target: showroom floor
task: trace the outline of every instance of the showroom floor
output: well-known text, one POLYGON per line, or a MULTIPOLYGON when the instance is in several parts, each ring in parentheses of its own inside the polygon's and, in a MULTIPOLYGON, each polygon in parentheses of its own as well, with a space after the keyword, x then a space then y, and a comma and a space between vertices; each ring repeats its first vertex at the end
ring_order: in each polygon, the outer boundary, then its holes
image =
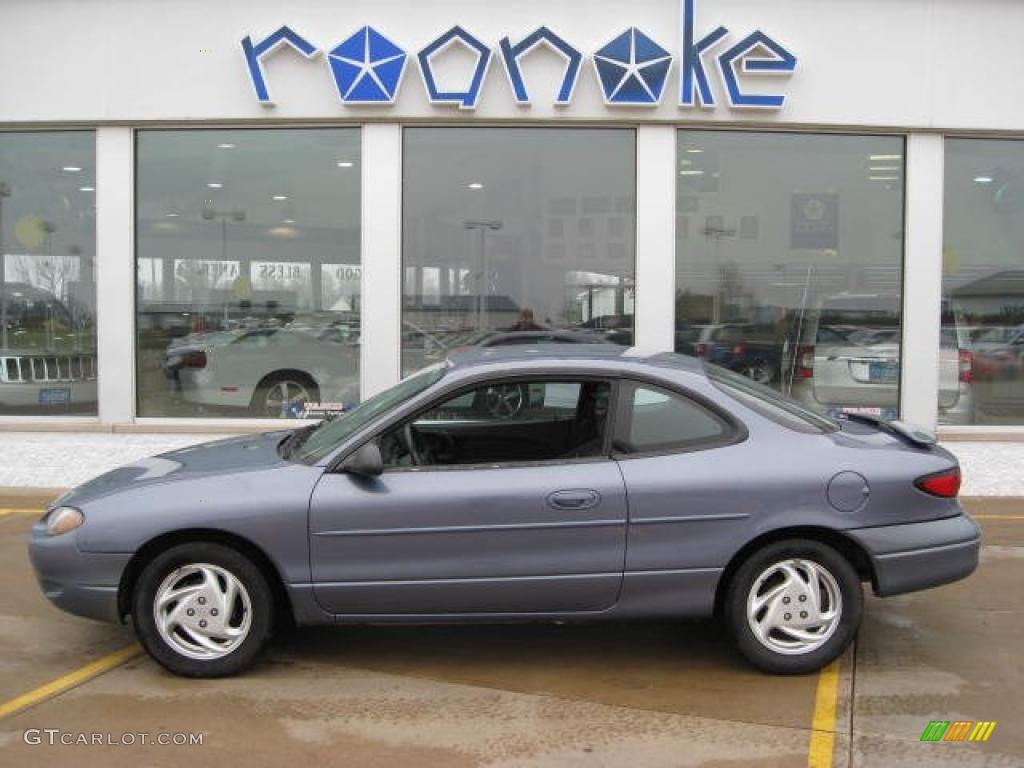
POLYGON ((1024 582, 1024 501, 1005 499, 968 502, 985 530, 982 566, 972 578, 951 586, 887 600, 868 599, 864 624, 854 650, 821 674, 789 678, 764 676, 743 665, 713 622, 628 625, 302 629, 276 641, 263 661, 245 676, 215 682, 174 678, 138 652, 129 629, 78 619, 55 610, 41 596, 30 569, 23 541, 39 507, 24 495, 0 497, 0 561, 7 567, 0 604, 0 761, 8 765, 212 765, 342 764, 365 766, 931 766, 1012 766, 1024 764, 1024 672, 1018 652, 1024 645, 1024 596, 1016 586, 1024 582), (997 721, 988 742, 920 742, 930 720, 997 721), (202 745, 60 745, 82 733, 120 742, 139 732, 202 734, 202 745), (60 729, 52 747, 42 729, 60 729))

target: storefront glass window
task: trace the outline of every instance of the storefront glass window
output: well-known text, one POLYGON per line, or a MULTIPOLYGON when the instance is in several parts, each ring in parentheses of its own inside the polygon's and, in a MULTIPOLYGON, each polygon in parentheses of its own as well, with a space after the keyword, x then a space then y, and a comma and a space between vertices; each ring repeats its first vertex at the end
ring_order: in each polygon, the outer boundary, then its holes
POLYGON ((95 138, 93 132, 0 133, 0 415, 97 415, 95 240, 95 138))
POLYGON ((899 401, 902 289, 904 141, 896 137, 700 131, 678 132, 676 222, 676 351, 703 358, 777 389, 823 412, 857 411, 895 418, 899 401))
POLYGON ((360 310, 360 131, 356 129, 231 130, 141 131, 137 147, 137 213, 138 411, 140 416, 221 416, 279 417, 316 416, 358 402, 360 310))
POLYGON ((474 128, 409 128, 404 131, 402 368, 406 374, 440 358, 451 348, 526 343, 632 343, 635 218, 635 133, 629 129, 474 128))
POLYGON ((943 337, 954 337, 960 351, 957 361, 946 361, 947 376, 958 375, 960 386, 957 402, 939 402, 939 424, 1024 425, 1024 142, 1003 140, 946 139, 943 274, 943 302, 956 322, 943 330, 943 337))

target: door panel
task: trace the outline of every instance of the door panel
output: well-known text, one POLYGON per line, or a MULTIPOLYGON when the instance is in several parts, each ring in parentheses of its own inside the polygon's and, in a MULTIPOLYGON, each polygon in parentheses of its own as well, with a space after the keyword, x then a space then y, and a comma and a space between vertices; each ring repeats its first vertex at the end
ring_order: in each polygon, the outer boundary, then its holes
POLYGON ((339 614, 419 614, 595 611, 614 605, 620 588, 625 550, 626 506, 623 478, 615 462, 603 459, 544 466, 432 469, 386 472, 378 478, 362 479, 346 474, 326 474, 315 489, 310 506, 310 538, 312 575, 317 601, 328 611, 339 614), (561 494, 584 499, 582 504, 566 506, 550 503, 561 494))

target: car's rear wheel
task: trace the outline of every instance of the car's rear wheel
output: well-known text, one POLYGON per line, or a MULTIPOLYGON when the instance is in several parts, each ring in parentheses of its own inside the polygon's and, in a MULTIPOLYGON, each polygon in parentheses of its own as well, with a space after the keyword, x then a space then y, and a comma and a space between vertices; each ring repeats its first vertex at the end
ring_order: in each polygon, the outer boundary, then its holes
POLYGON ((177 674, 192 677, 219 677, 233 674, 249 666, 267 642, 273 619, 273 599, 267 580, 256 565, 234 549, 216 543, 194 542, 173 547, 156 556, 142 571, 135 589, 132 610, 136 633, 148 653, 165 668, 177 674))
POLYGON ((289 412, 295 403, 301 407, 305 402, 319 402, 319 390, 315 382, 305 374, 284 372, 272 374, 261 381, 253 395, 250 409, 255 416, 266 418, 286 418, 295 415, 289 412))
POLYGON ((725 614, 738 648, 749 661, 762 670, 777 674, 799 674, 817 670, 840 655, 849 646, 859 627, 863 610, 863 593, 858 575, 849 562, 833 548, 813 540, 794 539, 773 543, 754 553, 736 571, 730 583, 725 601, 725 614))

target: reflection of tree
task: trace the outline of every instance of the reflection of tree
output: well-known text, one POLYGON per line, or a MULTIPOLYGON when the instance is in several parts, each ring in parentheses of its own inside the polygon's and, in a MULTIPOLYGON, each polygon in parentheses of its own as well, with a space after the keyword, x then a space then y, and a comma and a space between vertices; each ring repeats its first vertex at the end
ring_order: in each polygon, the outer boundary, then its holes
POLYGON ((18 280, 27 283, 51 294, 57 299, 62 301, 66 300, 68 284, 74 277, 74 266, 70 258, 41 257, 24 255, 16 255, 13 260, 13 268, 18 280))

